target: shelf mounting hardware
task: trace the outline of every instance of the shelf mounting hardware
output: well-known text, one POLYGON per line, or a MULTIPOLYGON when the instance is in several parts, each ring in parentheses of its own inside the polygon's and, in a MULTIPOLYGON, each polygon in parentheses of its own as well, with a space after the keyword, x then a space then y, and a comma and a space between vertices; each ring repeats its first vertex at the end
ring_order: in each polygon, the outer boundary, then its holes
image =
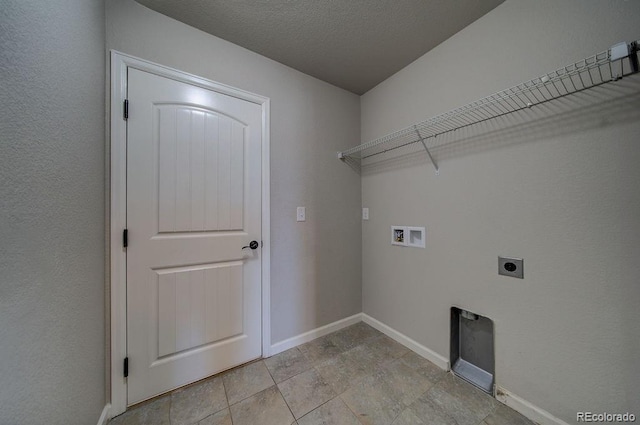
POLYGON ((639 63, 638 56, 637 52, 640 50, 639 43, 638 41, 633 41, 635 42, 630 43, 630 51, 629 58, 632 69, 632 72, 635 73, 639 72, 640 68, 639 63))
POLYGON ((435 169, 435 174, 439 176, 439 168, 437 163, 434 159, 429 150, 424 139, 421 135, 417 127, 417 125, 414 125, 414 129, 427 154, 435 169))

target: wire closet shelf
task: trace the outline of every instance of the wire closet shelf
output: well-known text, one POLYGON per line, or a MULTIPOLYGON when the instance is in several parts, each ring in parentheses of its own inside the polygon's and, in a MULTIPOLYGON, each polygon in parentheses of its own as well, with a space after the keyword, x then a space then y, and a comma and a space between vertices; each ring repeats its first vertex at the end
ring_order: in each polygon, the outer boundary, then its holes
POLYGON ((629 43, 619 43, 606 51, 594 55, 554 71, 447 112, 338 153, 338 158, 345 161, 349 158, 360 160, 418 143, 422 144, 437 173, 440 169, 428 149, 427 142, 440 135, 502 116, 614 81, 638 72, 638 53, 640 40, 629 43))

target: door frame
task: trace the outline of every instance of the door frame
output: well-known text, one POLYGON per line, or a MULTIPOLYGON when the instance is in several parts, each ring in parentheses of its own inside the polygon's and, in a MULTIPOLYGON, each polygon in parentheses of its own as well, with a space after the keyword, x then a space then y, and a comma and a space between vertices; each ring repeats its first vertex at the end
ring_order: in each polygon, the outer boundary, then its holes
POLYGON ((262 109, 262 213, 261 217, 262 227, 261 271, 262 305, 262 357, 268 357, 270 353, 271 330, 270 323, 270 165, 269 159, 270 111, 270 99, 265 97, 122 53, 111 49, 110 83, 110 142, 107 148, 110 152, 110 214, 107 225, 109 229, 110 279, 110 362, 111 404, 109 416, 113 417, 126 411, 127 403, 127 381, 123 376, 124 360, 127 355, 126 286, 126 251, 122 246, 123 231, 126 225, 126 122, 123 117, 123 107, 127 92, 127 71, 129 67, 231 96, 260 105, 262 109))

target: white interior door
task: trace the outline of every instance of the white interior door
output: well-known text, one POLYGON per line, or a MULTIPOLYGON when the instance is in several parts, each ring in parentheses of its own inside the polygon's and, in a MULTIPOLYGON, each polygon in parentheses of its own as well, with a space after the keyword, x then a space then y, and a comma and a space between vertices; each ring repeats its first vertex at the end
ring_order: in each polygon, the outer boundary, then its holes
POLYGON ((261 356, 261 274, 260 249, 241 249, 253 240, 261 241, 261 178, 262 110, 260 105, 129 67, 128 83, 129 117, 127 123, 127 348, 129 367, 127 403, 133 404, 261 356))

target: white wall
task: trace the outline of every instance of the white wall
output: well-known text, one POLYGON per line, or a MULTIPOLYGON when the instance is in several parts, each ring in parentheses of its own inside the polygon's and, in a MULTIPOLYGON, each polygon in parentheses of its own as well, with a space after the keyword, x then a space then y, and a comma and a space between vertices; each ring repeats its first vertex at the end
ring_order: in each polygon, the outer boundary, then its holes
POLYGON ((0 424, 96 424, 105 404, 104 375, 104 81, 104 4, 102 0, 32 1, 8 0, 0 8, 0 424))
POLYGON ((262 95, 271 98, 271 250, 272 344, 361 311, 361 232, 359 214, 361 199, 360 176, 336 159, 336 151, 359 142, 359 97, 148 9, 131 0, 113 0, 107 2, 107 49, 113 49, 262 95), (296 223, 296 206, 306 206, 307 222, 296 223))
MULTIPOLYGON (((638 390, 640 341, 637 310, 640 300, 640 80, 637 76, 540 107, 526 113, 532 124, 521 124, 517 114, 462 132, 432 150, 442 172, 436 177, 423 152, 410 156, 398 151, 390 158, 379 158, 363 168, 362 188, 363 206, 370 207, 371 220, 363 223, 363 311, 448 358, 449 352, 449 309, 453 304, 487 316, 495 321, 496 384, 572 424, 577 410, 640 413, 640 394, 638 390), (390 226, 403 224, 427 227, 427 249, 394 248, 390 243, 390 226), (497 255, 524 257, 525 280, 497 276, 497 255)), ((361 141, 370 140, 609 48, 615 42, 639 39, 640 1, 558 0, 509 0, 361 97, 361 141)))

